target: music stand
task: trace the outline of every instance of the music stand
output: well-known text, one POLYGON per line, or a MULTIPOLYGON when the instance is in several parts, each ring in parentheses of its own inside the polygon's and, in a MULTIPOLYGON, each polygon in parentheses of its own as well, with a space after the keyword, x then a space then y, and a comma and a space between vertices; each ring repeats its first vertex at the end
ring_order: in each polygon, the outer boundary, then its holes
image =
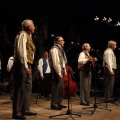
MULTIPOLYGON (((97 79, 96 75, 97 77, 96 67, 97 65, 100 66, 97 62, 96 60, 94 69, 95 75, 95 82, 94 95, 95 93, 94 98, 94 103, 92 107, 87 107, 82 109, 86 109, 93 108, 95 109, 90 113, 94 114, 94 113, 97 108, 100 109, 112 111, 112 110, 107 108, 107 96, 105 91, 105 101, 106 105, 105 108, 101 108, 97 106, 96 99, 96 83, 97 79)), ((103 59, 99 53, 95 50, 94 49, 95 52, 105 63, 106 64, 108 65, 103 59)), ((106 92, 106 88, 105 86, 105 90, 106 92)), ((106 85, 106 82, 105 83, 106 85)))
POLYGON ((76 113, 72 113, 72 110, 70 110, 70 106, 69 105, 70 101, 69 90, 70 79, 69 76, 70 72, 70 68, 68 66, 68 86, 67 91, 68 97, 67 101, 68 99, 68 107, 66 108, 68 108, 66 112, 66 113, 59 114, 57 115, 49 116, 49 118, 51 118, 59 116, 68 115, 73 119, 74 118, 70 115, 76 115, 80 117, 81 117, 81 115, 76 113))

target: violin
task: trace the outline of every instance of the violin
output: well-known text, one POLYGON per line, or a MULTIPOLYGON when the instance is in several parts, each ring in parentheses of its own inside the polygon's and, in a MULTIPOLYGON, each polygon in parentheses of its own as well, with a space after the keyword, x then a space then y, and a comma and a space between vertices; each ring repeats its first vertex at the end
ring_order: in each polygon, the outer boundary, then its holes
POLYGON ((65 75, 63 79, 64 79, 64 97, 68 97, 68 94, 71 98, 71 96, 75 96, 78 90, 78 89, 77 85, 75 81, 73 81, 73 73, 74 73, 71 67, 67 65, 66 66, 67 75, 65 75), (69 95, 68 93, 69 90, 69 95))
POLYGON ((96 66, 95 67, 95 62, 98 61, 97 57, 91 56, 89 56, 85 53, 87 56, 89 60, 88 61, 86 64, 79 64, 79 68, 78 69, 86 71, 92 71, 96 66))

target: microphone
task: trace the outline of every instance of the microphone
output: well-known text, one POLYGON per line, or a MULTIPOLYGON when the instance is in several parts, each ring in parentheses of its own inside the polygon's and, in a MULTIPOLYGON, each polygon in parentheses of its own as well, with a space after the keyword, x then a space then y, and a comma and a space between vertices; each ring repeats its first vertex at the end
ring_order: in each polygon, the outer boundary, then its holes
POLYGON ((100 51, 97 49, 91 49, 91 51, 100 51))
POLYGON ((71 45, 76 44, 74 45, 79 45, 81 44, 71 41, 71 45))
POLYGON ((51 34, 51 38, 54 38, 55 37, 54 34, 51 34))
POLYGON ((116 50, 120 50, 120 48, 119 48, 116 50))

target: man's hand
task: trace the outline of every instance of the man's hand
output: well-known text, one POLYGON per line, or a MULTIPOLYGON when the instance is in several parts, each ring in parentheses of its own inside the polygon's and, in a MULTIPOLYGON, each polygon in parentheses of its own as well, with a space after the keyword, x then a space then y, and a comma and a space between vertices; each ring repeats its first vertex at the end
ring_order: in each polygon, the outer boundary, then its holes
POLYGON ((44 80, 44 76, 40 76, 42 80, 44 80))
POLYGON ((32 72, 30 68, 25 68, 26 72, 28 75, 32 74, 32 72))
POLYGON ((63 79, 63 76, 61 75, 58 76, 60 77, 58 78, 63 79))
POLYGON ((110 74, 114 76, 115 75, 114 72, 110 72, 110 74))

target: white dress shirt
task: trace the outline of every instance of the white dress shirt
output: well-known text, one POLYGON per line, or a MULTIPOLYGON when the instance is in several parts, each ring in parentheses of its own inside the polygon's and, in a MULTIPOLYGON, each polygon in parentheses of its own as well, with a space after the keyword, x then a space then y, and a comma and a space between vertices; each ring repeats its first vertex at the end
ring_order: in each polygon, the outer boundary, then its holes
MULTIPOLYGON (((43 59, 41 58, 38 62, 38 67, 37 65, 38 71, 39 71, 41 76, 43 76, 43 59)), ((45 72, 46 73, 50 73, 51 71, 49 64, 48 59, 46 59, 47 64, 47 68, 45 72)))
MULTIPOLYGON (((63 58, 63 65, 61 69, 60 61, 57 48, 54 48, 50 50, 51 55, 53 64, 53 68, 54 68, 58 75, 61 75, 61 72, 62 68, 65 68, 65 60, 63 58)), ((66 68, 65 70, 65 75, 66 73, 66 68)))
POLYGON ((103 67, 107 66, 111 73, 112 72, 113 72, 112 68, 115 69, 117 68, 116 59, 116 57, 112 49, 111 48, 107 48, 104 52, 103 57, 103 61, 104 59, 103 63, 103 67))
MULTIPOLYGON (((29 68, 28 67, 27 61, 28 63, 27 54, 26 45, 27 41, 27 37, 25 32, 23 32, 19 35, 18 40, 17 44, 18 42, 17 47, 17 52, 18 58, 20 61, 25 67, 25 68, 29 68)), ((33 57, 34 59, 34 54, 33 57)))
POLYGON ((83 65, 87 63, 88 61, 89 55, 90 57, 89 53, 84 54, 86 53, 83 51, 79 54, 78 61, 78 69, 80 69, 80 65, 83 65), (86 54, 87 54, 87 55, 86 56, 86 54))
POLYGON ((7 70, 9 73, 13 65, 14 61, 14 57, 12 55, 8 60, 7 66, 7 70))

